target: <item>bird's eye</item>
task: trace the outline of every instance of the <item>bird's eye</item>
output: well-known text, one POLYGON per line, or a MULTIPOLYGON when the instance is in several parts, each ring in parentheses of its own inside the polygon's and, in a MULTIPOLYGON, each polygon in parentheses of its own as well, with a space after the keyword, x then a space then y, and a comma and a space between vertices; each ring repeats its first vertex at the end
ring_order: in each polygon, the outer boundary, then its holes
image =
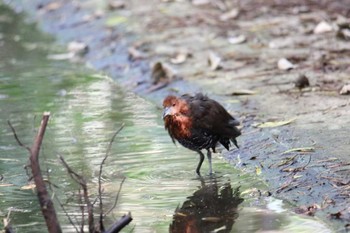
POLYGON ((176 104, 174 103, 172 104, 173 108, 176 104))

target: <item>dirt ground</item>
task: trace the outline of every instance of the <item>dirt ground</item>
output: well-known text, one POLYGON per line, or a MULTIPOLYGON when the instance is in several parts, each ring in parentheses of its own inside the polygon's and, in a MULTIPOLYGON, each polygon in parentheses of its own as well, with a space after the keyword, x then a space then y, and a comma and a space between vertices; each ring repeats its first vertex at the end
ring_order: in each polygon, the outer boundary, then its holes
POLYGON ((254 172, 269 184, 271 194, 295 204, 297 213, 318 216, 332 223, 339 233, 350 229, 350 94, 350 4, 349 0, 331 1, 290 1, 254 0, 234 1, 186 0, 100 1, 52 1, 32 0, 14 8, 30 13, 40 24, 44 30, 56 36, 61 43, 79 42, 68 49, 73 55, 73 60, 78 60, 107 73, 127 88, 153 101, 159 105, 166 94, 202 91, 221 102, 242 122, 243 134, 239 139, 240 150, 224 153, 227 158, 246 172, 254 172))

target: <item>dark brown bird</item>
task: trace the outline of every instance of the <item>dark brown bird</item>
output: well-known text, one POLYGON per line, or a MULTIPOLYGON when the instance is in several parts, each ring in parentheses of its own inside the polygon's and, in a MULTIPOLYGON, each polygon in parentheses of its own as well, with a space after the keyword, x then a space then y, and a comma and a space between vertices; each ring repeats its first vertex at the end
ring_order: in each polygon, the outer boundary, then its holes
POLYGON ((231 142, 238 148, 236 139, 241 133, 237 127, 239 123, 235 118, 228 113, 222 105, 215 101, 200 93, 193 96, 185 94, 180 97, 172 96, 168 96, 164 99, 163 104, 164 109, 163 116, 164 123, 167 130, 174 143, 176 139, 180 144, 189 149, 198 152, 200 156, 200 160, 196 169, 196 173, 200 176, 200 169, 204 159, 204 154, 200 151, 206 148, 209 164, 209 173, 212 174, 211 149, 215 152, 215 148, 218 143, 222 144, 227 150, 229 150, 231 142))

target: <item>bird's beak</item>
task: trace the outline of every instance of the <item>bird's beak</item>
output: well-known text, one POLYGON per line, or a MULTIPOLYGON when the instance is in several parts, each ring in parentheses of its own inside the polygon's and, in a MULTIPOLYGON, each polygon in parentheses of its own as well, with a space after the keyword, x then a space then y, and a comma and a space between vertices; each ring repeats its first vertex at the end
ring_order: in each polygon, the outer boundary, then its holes
POLYGON ((170 107, 165 107, 163 113, 163 119, 167 116, 172 115, 172 108, 170 107))

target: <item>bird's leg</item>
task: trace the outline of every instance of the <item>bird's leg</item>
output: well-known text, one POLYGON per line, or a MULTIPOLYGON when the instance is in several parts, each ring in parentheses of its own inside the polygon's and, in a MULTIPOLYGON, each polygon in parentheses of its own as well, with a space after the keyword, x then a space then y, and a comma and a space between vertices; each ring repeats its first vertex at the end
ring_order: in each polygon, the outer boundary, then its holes
POLYGON ((209 148, 207 151, 207 156, 209 164, 209 174, 212 175, 212 161, 211 152, 209 148))
POLYGON ((200 159, 198 165, 196 169, 196 173, 200 176, 201 176, 200 173, 200 169, 202 164, 204 160, 204 154, 200 151, 198 149, 197 153, 198 152, 200 156, 200 159))

